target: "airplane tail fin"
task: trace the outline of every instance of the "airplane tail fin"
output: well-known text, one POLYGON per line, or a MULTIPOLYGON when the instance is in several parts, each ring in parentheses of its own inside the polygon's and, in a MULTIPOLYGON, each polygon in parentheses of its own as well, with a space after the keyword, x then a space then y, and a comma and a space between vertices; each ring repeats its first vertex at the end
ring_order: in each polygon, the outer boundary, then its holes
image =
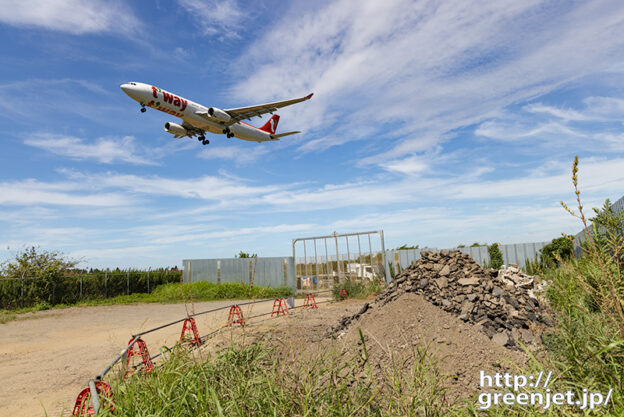
POLYGON ((259 129, 261 130, 271 134, 275 134, 276 130, 280 117, 278 114, 272 116, 270 120, 268 120, 266 124, 259 129))

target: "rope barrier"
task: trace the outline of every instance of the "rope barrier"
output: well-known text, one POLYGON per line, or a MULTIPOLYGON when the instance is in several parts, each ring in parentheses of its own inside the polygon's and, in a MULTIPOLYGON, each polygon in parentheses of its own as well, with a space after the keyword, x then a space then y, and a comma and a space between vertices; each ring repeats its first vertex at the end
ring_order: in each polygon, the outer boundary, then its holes
MULTIPOLYGON (((133 335, 129 343, 111 363, 100 373, 95 378, 95 384, 106 384, 97 386, 98 388, 108 386, 102 379, 112 368, 116 363, 120 361, 123 357, 128 355, 128 352, 142 336, 185 321, 193 317, 223 310, 236 306, 252 305, 259 303, 278 300, 275 297, 270 299, 254 300, 211 309, 198 313, 188 314, 188 308, 185 301, 185 308, 187 312, 187 317, 158 326, 133 335)), ((95 393, 95 386, 92 379, 88 388, 80 393, 76 402, 73 415, 79 416, 93 411, 99 409, 99 399, 95 393), (94 405, 88 409, 83 406, 89 399, 94 405), (89 391, 92 395, 87 398, 86 391, 89 391)), ((247 320, 269 315, 273 315, 266 319, 251 323, 249 325, 259 324, 270 320, 279 318, 280 314, 274 317, 272 312, 268 312, 248 317, 247 320)), ((199 338, 203 344, 209 337, 222 331, 228 328, 227 325, 205 334, 199 338)), ((158 354, 148 357, 150 362, 163 355, 162 349, 158 354)), ((146 360, 136 365, 131 366, 135 371, 138 367, 145 366, 146 360)), ((311 293, 317 295, 333 291, 331 290, 324 290, 311 293)), ((174 347, 181 344, 179 341, 171 347, 164 347, 167 351, 171 351, 174 347)), ((112 405, 112 390, 108 389, 106 396, 110 398, 112 405)), ((305 304, 300 306, 294 306, 289 310, 294 310, 304 308, 305 304)), ((331 302, 334 300, 329 300, 317 302, 316 304, 322 304, 331 302)), ((199 348, 199 344, 193 347, 199 348)))

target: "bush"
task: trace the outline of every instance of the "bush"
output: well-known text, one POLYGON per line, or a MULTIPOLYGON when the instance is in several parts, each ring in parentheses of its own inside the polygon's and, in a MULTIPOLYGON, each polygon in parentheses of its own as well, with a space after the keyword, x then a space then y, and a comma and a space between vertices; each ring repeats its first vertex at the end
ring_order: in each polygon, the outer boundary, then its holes
POLYGON ((49 270, 47 276, 41 276, 41 272, 34 278, 26 277, 22 280, 21 278, 0 278, 0 309, 11 309, 32 307, 44 302, 51 305, 62 304, 74 304, 81 301, 96 300, 101 300, 113 297, 138 293, 148 293, 153 291, 157 286, 168 283, 179 282, 182 272, 177 270, 172 271, 162 270, 149 271, 149 289, 148 285, 148 271, 134 271, 120 272, 93 272, 87 275, 59 276, 49 270), (22 301, 22 287, 23 289, 23 304, 22 301))
POLYGON ((497 243, 493 243, 492 245, 488 246, 488 251, 490 259, 488 266, 491 268, 498 269, 504 264, 503 257, 502 253, 497 243))
POLYGON ((293 290, 287 287, 273 288, 267 287, 251 286, 240 283, 223 283, 219 284, 203 281, 188 284, 184 284, 182 290, 179 283, 162 285, 155 289, 152 295, 152 301, 159 302, 170 302, 184 300, 190 300, 192 295, 193 301, 206 301, 226 299, 245 299, 250 298, 254 299, 277 298, 289 296, 293 294, 293 290))
POLYGON ((333 298, 336 300, 342 300, 346 298, 339 294, 341 289, 345 289, 349 298, 365 299, 372 295, 378 294, 386 283, 382 277, 377 277, 371 281, 367 281, 351 279, 347 279, 341 283, 334 285, 332 290, 333 298))
POLYGON ((613 388, 611 404, 619 404, 620 410, 618 416, 622 413, 621 405, 624 401, 624 274, 619 264, 617 255, 622 253, 624 246, 611 236, 607 236, 608 246, 613 248, 613 252, 602 251, 589 230, 588 223, 583 213, 577 176, 578 168, 578 156, 573 163, 572 177, 579 210, 578 214, 561 202, 564 209, 574 216, 580 219, 583 224, 587 240, 583 257, 579 259, 571 257, 561 262, 559 268, 550 268, 545 275, 552 283, 547 294, 551 305, 555 311, 558 324, 544 339, 556 366, 561 370, 559 378, 562 382, 578 389, 587 388, 590 392, 597 391, 606 392, 613 388))
POLYGON ((541 254, 541 264, 542 268, 551 268, 558 267, 560 260, 564 261, 570 259, 574 254, 574 244, 570 237, 565 237, 556 238, 542 248, 540 252, 541 254))

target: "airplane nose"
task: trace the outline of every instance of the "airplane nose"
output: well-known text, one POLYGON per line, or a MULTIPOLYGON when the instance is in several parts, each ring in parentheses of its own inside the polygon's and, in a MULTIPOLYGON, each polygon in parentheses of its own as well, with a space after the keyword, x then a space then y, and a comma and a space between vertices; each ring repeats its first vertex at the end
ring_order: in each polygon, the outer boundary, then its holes
POLYGON ((120 86, 120 88, 126 93, 128 93, 130 90, 130 85, 129 83, 125 83, 120 86))

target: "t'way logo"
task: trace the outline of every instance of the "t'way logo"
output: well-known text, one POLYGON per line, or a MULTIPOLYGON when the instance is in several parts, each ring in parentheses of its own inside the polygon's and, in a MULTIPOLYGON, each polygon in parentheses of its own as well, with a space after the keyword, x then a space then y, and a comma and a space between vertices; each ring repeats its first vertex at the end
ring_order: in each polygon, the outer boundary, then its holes
POLYGON ((158 93, 162 93, 163 98, 163 102, 171 104, 177 107, 180 107, 180 111, 184 111, 187 106, 188 101, 172 94, 164 91, 159 88, 152 86, 152 93, 154 98, 158 98, 158 93))

